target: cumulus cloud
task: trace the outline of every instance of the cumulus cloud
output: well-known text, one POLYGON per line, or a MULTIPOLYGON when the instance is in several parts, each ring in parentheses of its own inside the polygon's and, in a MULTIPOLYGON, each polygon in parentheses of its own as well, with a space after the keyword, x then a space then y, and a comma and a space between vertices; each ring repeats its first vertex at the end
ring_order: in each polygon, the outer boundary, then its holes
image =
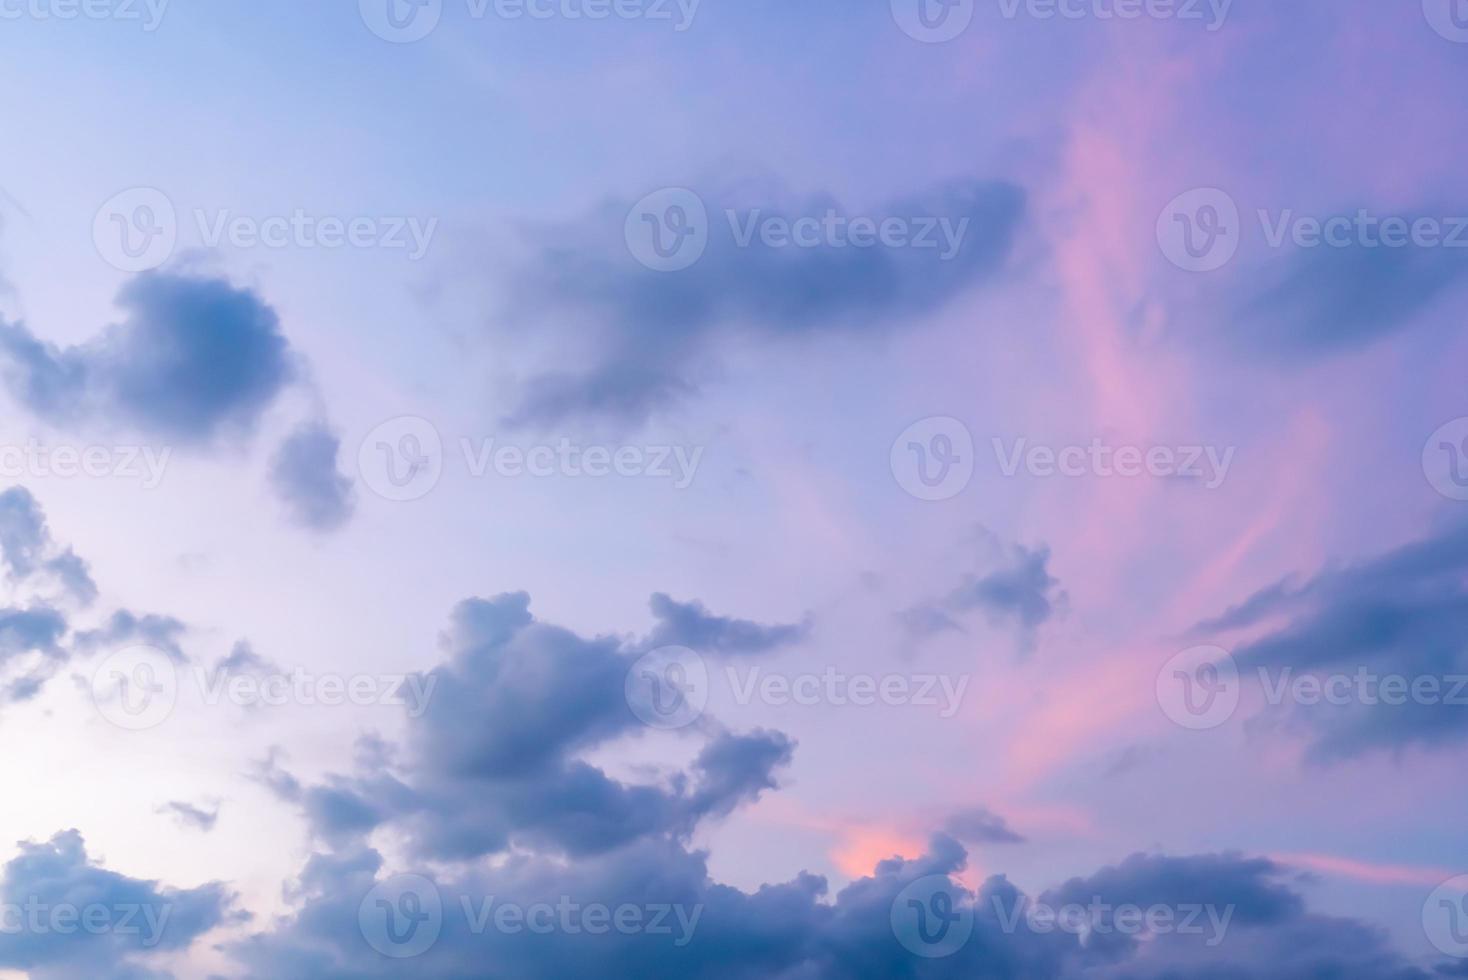
POLYGON ((82 345, 61 348, 37 338, 22 324, 0 323, 0 354, 5 382, 14 396, 39 417, 58 425, 87 425, 118 420, 146 436, 202 445, 228 435, 246 434, 294 374, 291 353, 274 311, 254 291, 235 287, 223 280, 155 272, 137 276, 121 289, 116 300, 125 317, 82 345))
POLYGON ((325 532, 337 529, 348 521, 354 509, 352 481, 338 470, 340 439, 329 427, 319 422, 311 422, 298 427, 280 446, 272 459, 270 471, 271 485, 296 523, 313 530, 325 532))
POLYGON ((185 623, 171 616, 156 614, 137 614, 127 610, 117 610, 98 628, 78 632, 75 637, 77 647, 84 652, 135 644, 154 647, 181 664, 189 659, 182 649, 181 641, 188 628, 185 623))
POLYGON ((212 831, 217 823, 221 807, 216 803, 205 807, 181 801, 170 801, 160 808, 159 812, 173 817, 180 825, 205 832, 212 831))
POLYGON ((152 965, 158 954, 187 949, 201 936, 219 925, 243 921, 233 908, 234 896, 219 882, 192 889, 177 889, 111 872, 89 858, 82 835, 72 830, 55 835, 48 843, 21 843, 19 855, 7 864, 0 879, 0 902, 10 920, 0 932, 0 967, 23 971, 35 980, 93 980, 97 978, 163 978, 171 976, 152 965))
POLYGON ((1347 704, 1296 705, 1291 716, 1310 734, 1313 757, 1322 761, 1356 756, 1372 750, 1394 750, 1412 745, 1437 746, 1461 742, 1468 734, 1468 715, 1451 699, 1452 677, 1468 676, 1468 650, 1462 640, 1468 633, 1468 525, 1458 524, 1421 540, 1359 563, 1326 568, 1307 578, 1280 581, 1264 588, 1221 615, 1196 626, 1193 636, 1226 640, 1232 632, 1254 629, 1258 634, 1243 639, 1232 651, 1246 679, 1262 668, 1277 680, 1287 668, 1298 674, 1355 676, 1363 669, 1378 677, 1439 678, 1439 697, 1390 703, 1384 698, 1369 698, 1347 704))
POLYGON ((531 376, 508 422, 538 427, 572 419, 596 418, 631 424, 698 392, 721 341, 739 337, 794 338, 829 332, 861 333, 900 328, 943 307, 964 290, 997 274, 1008 257, 1026 206, 1024 191, 1009 182, 972 180, 953 181, 872 209, 868 215, 912 222, 914 238, 931 222, 936 247, 858 247, 832 239, 807 247, 770 247, 758 232, 748 236, 750 222, 787 221, 806 216, 854 216, 830 195, 819 193, 798 201, 753 200, 747 191, 706 191, 700 196, 710 219, 707 247, 696 263, 675 272, 658 272, 637 263, 623 232, 632 202, 611 202, 576 221, 527 231, 524 247, 531 257, 507 280, 512 299, 504 319, 543 330, 575 328, 576 344, 560 348, 564 360, 531 376), (937 230, 941 223, 953 232, 951 249, 937 230))
POLYGON ((583 753, 613 739, 645 730, 625 698, 626 677, 645 645, 612 638, 585 638, 532 617, 527 594, 518 593, 460 603, 446 637, 451 657, 441 668, 410 678, 407 688, 422 692, 422 713, 410 722, 403 763, 376 762, 361 773, 304 786, 270 760, 259 777, 283 797, 300 804, 319 837, 342 847, 390 821, 405 830, 416 853, 437 859, 465 859, 526 846, 577 855, 597 854, 648 837, 686 838, 701 821, 724 814, 774 785, 774 771, 789 762, 793 744, 780 733, 759 731, 743 734, 716 732, 688 769, 659 785, 623 783, 580 758, 583 753))

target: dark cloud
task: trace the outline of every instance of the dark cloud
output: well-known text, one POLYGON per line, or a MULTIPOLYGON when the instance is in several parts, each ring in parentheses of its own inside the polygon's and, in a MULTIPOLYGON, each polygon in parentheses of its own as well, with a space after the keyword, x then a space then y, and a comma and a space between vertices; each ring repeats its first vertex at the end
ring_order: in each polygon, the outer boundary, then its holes
POLYGON ((1409 246, 1399 247, 1372 246, 1357 241, 1345 247, 1324 246, 1298 249, 1271 270, 1265 282, 1236 307, 1227 328, 1245 347, 1283 361, 1296 361, 1359 348, 1410 326, 1412 320, 1468 275, 1468 257, 1462 248, 1409 246))
POLYGON ((975 807, 960 811, 952 815, 945 824, 945 831, 957 840, 973 845, 990 843, 1001 844, 1015 844, 1024 842, 1025 838, 1012 830, 1004 818, 983 807, 975 807))
POLYGON ((59 425, 119 421, 148 436, 190 443, 208 443, 224 435, 246 433, 294 374, 289 348, 274 311, 253 292, 221 280, 149 272, 133 279, 118 293, 117 302, 126 317, 84 344, 62 349, 38 339, 24 325, 0 323, 0 352, 6 382, 15 396, 37 415, 59 425))
POLYGON ((0 931, 0 967, 24 971, 35 980, 94 980, 98 978, 164 978, 171 975, 149 965, 157 955, 189 948, 203 934, 220 925, 243 921, 232 909, 233 895, 217 882, 186 890, 165 887, 156 882, 135 879, 104 869, 88 857, 82 836, 74 830, 58 834, 45 844, 21 843, 19 855, 6 865, 0 881, 0 904, 21 914, 22 926, 16 930, 13 916, 0 931), (76 909, 70 926, 53 926, 51 915, 55 909, 76 909), (34 927, 29 909, 39 909, 41 927, 34 927), (83 921, 92 921, 93 928, 82 928, 83 921))
POLYGON ((898 613, 898 620, 910 635, 919 638, 947 631, 963 631, 958 616, 981 610, 992 625, 1013 626, 1018 630, 1022 649, 1029 650, 1034 646, 1036 630, 1050 620, 1067 596, 1049 571, 1050 549, 1042 545, 1032 550, 1017 544, 1009 548, 998 550, 990 568, 982 574, 971 574, 942 599, 918 604, 898 613))
POLYGON ((1293 675, 1403 676, 1409 685, 1417 678, 1438 678, 1438 696, 1392 704, 1377 696, 1354 699, 1359 686, 1352 682, 1350 704, 1293 705, 1290 718, 1306 727, 1312 738, 1312 758, 1324 760, 1355 756, 1371 750, 1395 750, 1414 744, 1432 746, 1461 742, 1468 734, 1468 713, 1452 699, 1453 677, 1468 677, 1468 581, 1468 525, 1456 525, 1422 540, 1360 563, 1324 569, 1312 577, 1278 582, 1258 591, 1237 606, 1193 629, 1193 637, 1219 639, 1234 631, 1253 629, 1261 631, 1233 648, 1234 656, 1247 681, 1262 668, 1275 684, 1291 669, 1293 675))
POLYGON ((874 217, 946 221, 958 240, 952 248, 871 247, 825 244, 804 248, 767 246, 757 234, 745 245, 725 214, 731 209, 743 225, 756 210, 762 219, 851 214, 827 194, 783 205, 751 201, 747 191, 701 193, 711 223, 707 248, 697 263, 675 272, 656 272, 637 263, 623 234, 631 202, 611 202, 578 221, 528 232, 524 246, 532 258, 512 272, 506 321, 540 330, 575 329, 574 355, 530 378, 509 423, 536 426, 591 416, 630 424, 695 393, 712 372, 719 341, 734 338, 792 338, 828 332, 867 332, 901 328, 947 304, 965 289, 996 274, 1008 257, 1026 206, 1024 191, 1011 183, 965 180, 948 183, 906 200, 893 201, 865 213, 874 217))
POLYGON ((760 654, 803 641, 810 633, 810 623, 766 625, 747 620, 714 615, 699 601, 680 602, 661 592, 651 596, 650 607, 658 622, 645 644, 649 648, 675 645, 688 647, 702 653, 734 655, 760 654))
POLYGON ((349 520, 354 508, 352 481, 338 470, 339 437, 322 423, 307 423, 296 430, 283 442, 272 459, 270 477, 272 486, 295 522, 316 531, 330 531, 339 528, 349 520))
MULTIPOLYGON (((626 676, 646 645, 609 638, 586 639, 532 617, 527 594, 518 593, 460 603, 446 638, 452 656, 444 666, 409 679, 408 688, 419 690, 423 713, 410 722, 403 764, 375 764, 362 773, 305 787, 271 761, 259 777, 284 797, 300 804, 320 837, 342 847, 390 820, 405 829, 416 852, 437 859, 463 859, 530 846, 577 855, 597 854, 645 838, 686 838, 699 822, 722 815, 774 785, 772 773, 791 759, 792 743, 778 732, 713 733, 690 767, 659 784, 625 784, 580 758, 581 754, 615 738, 642 733, 644 727, 626 703, 626 676)), ((745 629, 729 627, 709 633, 722 647, 745 651, 753 640, 745 629)), ((740 624, 703 613, 695 621, 740 624)))
MULTIPOLYGON (((309 976, 337 980, 411 975, 437 980, 531 980, 591 976, 684 980, 912 980, 1150 978, 1155 980, 1427 978, 1393 951, 1384 936, 1354 921, 1312 916, 1289 884, 1293 873, 1269 860, 1228 854, 1175 857, 1141 854, 1030 898, 1001 876, 989 877, 975 895, 958 882, 968 855, 955 835, 937 833, 919 858, 890 858, 831 897, 825 879, 809 873, 747 893, 712 881, 705 854, 689 847, 695 825, 753 800, 774 787, 773 772, 790 761, 793 745, 779 733, 730 734, 711 724, 694 732, 706 741, 691 765, 656 784, 622 784, 579 756, 637 729, 622 699, 624 674, 647 643, 585 638, 532 617, 525 594, 462 602, 445 639, 450 660, 427 676, 438 680, 426 714, 411 722, 402 752, 374 737, 359 746, 360 774, 305 784, 283 770, 274 754, 260 768, 259 779, 306 812, 320 846, 288 891, 294 910, 268 928, 225 947, 250 978, 309 976), (371 921, 393 870, 422 875, 442 910, 436 942, 408 962, 385 956, 372 945, 371 921), (507 906, 561 908, 565 904, 679 908, 667 932, 497 929, 490 918, 475 928, 474 911, 507 906), (941 887, 972 920, 972 936, 945 958, 923 958, 904 945, 897 928, 919 886, 941 887), (1196 905, 1193 931, 1142 936, 1123 931, 1118 905, 1174 909, 1179 921, 1196 905), (1093 909, 1106 933, 1034 927, 1029 914, 1035 903, 1093 909), (406 842, 409 865, 390 868, 372 840, 406 842)), ((967 838, 991 842, 1018 839, 1001 818, 979 808, 956 815, 949 826, 967 838)))

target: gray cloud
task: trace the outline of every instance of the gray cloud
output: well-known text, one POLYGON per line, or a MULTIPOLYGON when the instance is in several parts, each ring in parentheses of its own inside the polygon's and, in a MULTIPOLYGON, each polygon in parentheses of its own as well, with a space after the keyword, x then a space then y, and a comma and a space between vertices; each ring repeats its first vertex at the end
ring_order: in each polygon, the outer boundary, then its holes
POLYGON ((337 529, 348 521, 354 509, 352 481, 338 470, 340 438, 321 422, 300 425, 281 445, 272 459, 270 473, 271 485, 295 522, 310 529, 324 532, 337 529))

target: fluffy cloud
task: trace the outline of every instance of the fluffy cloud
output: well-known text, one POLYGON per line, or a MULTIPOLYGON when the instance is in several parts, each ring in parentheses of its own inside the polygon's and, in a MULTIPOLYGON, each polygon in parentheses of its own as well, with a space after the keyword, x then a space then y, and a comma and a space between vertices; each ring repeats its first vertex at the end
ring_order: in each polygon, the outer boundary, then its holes
POLYGON ((150 272, 129 281, 116 298, 126 317, 84 344, 62 349, 38 339, 24 325, 0 323, 0 351, 5 379, 13 394, 39 417, 63 425, 120 421, 146 436, 191 443, 207 443, 226 435, 246 433, 295 373, 290 351, 274 311, 251 290, 237 288, 222 280, 150 272))
MULTIPOLYGON (((437 681, 429 707, 400 749, 372 739, 360 748, 361 774, 305 785, 269 761, 261 776, 280 795, 301 804, 325 849, 313 855, 290 890, 294 910, 269 927, 226 946, 246 977, 372 978, 411 975, 443 980, 495 977, 513 980, 590 976, 691 980, 849 980, 998 978, 1209 980, 1240 975, 1270 980, 1325 977, 1425 980, 1376 932, 1354 921, 1313 916, 1289 884, 1291 872, 1270 860, 1225 853, 1184 857, 1143 854, 1031 897, 997 874, 973 892, 960 883, 968 853, 955 837, 937 833, 919 858, 889 858, 832 896, 826 879, 809 873, 747 893, 711 880, 706 855, 688 846, 693 826, 772 789, 772 771, 789 760, 792 744, 777 733, 730 734, 714 725, 698 730, 706 742, 690 767, 657 785, 624 785, 577 756, 637 729, 623 698, 623 678, 644 643, 585 638, 533 618, 523 593, 461 603, 446 638, 450 661, 427 676, 437 681), (960 923, 957 943, 937 958, 915 923, 918 907, 960 923), (663 909, 662 928, 592 928, 574 909, 633 909, 642 924, 663 909), (1138 933, 1117 909, 1122 905, 1168 909, 1189 928, 1138 933), (1036 906, 1082 908, 1099 930, 1047 928, 1036 906), (383 842, 405 843, 405 864, 384 858, 383 842), (427 940, 404 958, 405 946, 427 922, 427 940)), ((970 839, 1007 840, 1017 836, 994 814, 977 809, 957 815, 950 824, 970 839)))
POLYGON ((164 887, 157 882, 130 878, 103 868, 88 857, 82 836, 74 830, 58 834, 45 844, 24 843, 0 878, 0 907, 6 918, 0 931, 0 967, 24 971, 35 980, 73 980, 159 978, 170 976, 148 965, 156 954, 186 949, 202 935, 221 924, 242 922, 242 915, 232 910, 233 895, 218 882, 187 890, 164 887))
POLYGON ((270 474, 271 483, 277 495, 285 504, 291 517, 296 523, 316 531, 332 531, 346 523, 354 508, 352 481, 338 471, 339 437, 322 423, 312 422, 301 426, 282 443, 272 460, 270 474))

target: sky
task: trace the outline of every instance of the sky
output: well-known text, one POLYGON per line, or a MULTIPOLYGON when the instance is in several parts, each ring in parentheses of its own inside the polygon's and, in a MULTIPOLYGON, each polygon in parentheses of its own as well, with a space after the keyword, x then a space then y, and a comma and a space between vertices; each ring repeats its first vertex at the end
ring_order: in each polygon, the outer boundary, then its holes
POLYGON ((1454 107, 1468 74, 1465 0, 799 0, 342 0, 215 5, 172 0, 0 0, 0 741, 0 978, 957 978, 1430 978, 1468 975, 1468 786, 1468 394, 1466 117, 1454 107))

